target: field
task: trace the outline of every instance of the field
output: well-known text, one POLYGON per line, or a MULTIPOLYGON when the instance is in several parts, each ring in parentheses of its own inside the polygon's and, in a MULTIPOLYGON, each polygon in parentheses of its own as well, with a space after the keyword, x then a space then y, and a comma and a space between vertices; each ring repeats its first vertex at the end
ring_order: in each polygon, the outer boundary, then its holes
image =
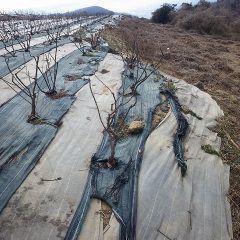
POLYGON ((0 239, 135 239, 139 240, 152 239, 234 239, 238 239, 239 201, 238 189, 239 127, 237 121, 239 114, 238 102, 239 98, 239 42, 205 36, 187 32, 172 26, 155 25, 146 20, 113 16, 84 16, 80 17, 27 20, 1 21, 0 64, 0 193, 0 239))
MULTIPOLYGON (((240 152, 240 127, 238 123, 240 112, 238 105, 240 98, 240 45, 239 41, 234 41, 216 36, 203 35, 187 31, 171 25, 162 25, 150 23, 149 21, 136 19, 125 19, 120 27, 132 30, 137 29, 139 35, 143 39, 147 39, 152 48, 156 49, 155 53, 146 59, 156 60, 159 58, 160 50, 164 52, 164 57, 161 62, 160 70, 194 85, 211 95, 216 101, 224 112, 224 116, 218 119, 218 124, 214 127, 214 131, 216 131, 222 139, 221 150, 220 152, 222 160, 231 167, 230 182, 230 191, 228 196, 232 205, 233 223, 235 235, 235 239, 239 239, 240 227, 240 199, 239 178, 240 168, 239 164, 240 152)), ((111 48, 118 48, 116 43, 121 36, 118 29, 109 29, 105 31, 103 36, 109 41, 111 48)))

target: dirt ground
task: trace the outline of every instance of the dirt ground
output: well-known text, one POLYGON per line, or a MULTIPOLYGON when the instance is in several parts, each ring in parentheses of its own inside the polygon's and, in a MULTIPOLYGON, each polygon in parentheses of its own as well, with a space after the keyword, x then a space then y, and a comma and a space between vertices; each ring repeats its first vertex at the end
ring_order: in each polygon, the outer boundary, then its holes
POLYGON ((210 94, 217 102, 223 110, 225 115, 222 119, 219 119, 219 124, 214 129, 222 139, 222 143, 220 155, 225 163, 229 164, 231 168, 230 183, 230 189, 228 197, 231 203, 232 211, 234 239, 240 239, 240 123, 239 125, 240 109, 239 105, 240 99, 240 42, 212 36, 202 35, 184 30, 170 25, 166 25, 154 24, 144 19, 131 18, 123 20, 116 28, 108 28, 101 34, 110 44, 112 50, 119 50, 119 42, 121 42, 121 33, 123 29, 138 35, 138 39, 145 40, 149 47, 145 49, 146 60, 152 60, 157 61, 162 56, 162 60, 160 66, 160 70, 195 85, 210 94))

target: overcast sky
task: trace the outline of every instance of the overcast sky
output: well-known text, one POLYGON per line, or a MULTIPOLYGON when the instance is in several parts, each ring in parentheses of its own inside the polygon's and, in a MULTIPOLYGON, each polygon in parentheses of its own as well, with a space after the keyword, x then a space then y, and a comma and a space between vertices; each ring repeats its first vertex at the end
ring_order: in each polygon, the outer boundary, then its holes
POLYGON ((64 12, 90 6, 99 6, 118 12, 122 12, 134 14, 140 16, 149 17, 152 11, 159 7, 166 2, 171 3, 192 2, 196 2, 196 0, 189 1, 189 0, 139 0, 131 1, 133 0, 1 0, 0 9, 5 11, 24 10, 29 10, 49 12, 64 12))

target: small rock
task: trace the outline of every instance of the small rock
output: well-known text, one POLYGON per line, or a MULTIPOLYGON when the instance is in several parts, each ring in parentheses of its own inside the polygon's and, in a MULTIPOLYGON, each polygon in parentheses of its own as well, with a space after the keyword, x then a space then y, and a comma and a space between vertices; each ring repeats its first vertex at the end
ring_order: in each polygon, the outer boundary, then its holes
POLYGON ((131 122, 130 126, 129 124, 128 132, 131 134, 137 134, 143 131, 144 127, 144 122, 139 120, 134 120, 136 121, 131 122))
POLYGON ((204 84, 200 81, 199 81, 194 85, 201 90, 204 90, 204 84))

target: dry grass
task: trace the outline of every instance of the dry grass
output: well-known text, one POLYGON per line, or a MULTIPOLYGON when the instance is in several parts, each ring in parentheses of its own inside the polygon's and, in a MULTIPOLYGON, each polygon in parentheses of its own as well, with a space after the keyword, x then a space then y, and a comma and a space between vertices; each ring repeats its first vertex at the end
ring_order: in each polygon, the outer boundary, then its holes
POLYGON ((229 197, 231 201, 233 222, 234 239, 239 239, 240 233, 240 163, 240 150, 236 147, 240 145, 240 123, 239 125, 240 111, 239 105, 240 99, 240 42, 194 33, 182 29, 171 25, 161 25, 150 23, 149 21, 131 18, 123 20, 119 25, 119 28, 106 29, 102 35, 110 44, 111 49, 115 49, 120 40, 119 29, 126 29, 134 34, 134 31, 138 31, 142 39, 146 39, 150 49, 155 48, 155 55, 146 48, 146 61, 149 57, 152 60, 158 61, 160 53, 160 46, 164 56, 160 67, 162 71, 201 87, 213 97, 221 107, 226 115, 219 120, 219 124, 215 129, 222 138, 222 143, 220 155, 225 162, 230 165, 231 169, 230 180, 230 190, 229 197))
POLYGON ((198 120, 202 120, 203 118, 199 116, 193 111, 187 107, 186 106, 182 106, 183 113, 185 114, 189 114, 198 119, 198 120))
POLYGON ((103 221, 103 231, 109 224, 112 213, 112 209, 106 202, 102 201, 101 202, 101 210, 103 221))
POLYGON ((86 63, 82 58, 80 58, 77 60, 77 64, 80 65, 86 63))
POLYGON ((213 3, 206 1, 199 1, 195 5, 183 3, 182 6, 175 11, 171 15, 171 24, 178 26, 187 30, 194 31, 202 34, 206 34, 217 35, 226 38, 234 40, 240 40, 240 0, 222 0, 220 1, 216 1, 213 3))
POLYGON ((174 17, 172 23, 187 30, 193 30, 199 33, 216 35, 229 38, 235 39, 239 39, 239 34, 236 30, 239 25, 238 21, 240 20, 237 13, 228 9, 223 7, 219 8, 219 7, 212 6, 207 8, 197 7, 187 10, 181 9, 176 12, 174 17))
MULTIPOLYGON (((159 104, 156 108, 153 115, 152 127, 152 131, 153 130, 158 127, 158 126, 163 120, 166 116, 169 111, 170 107, 167 100, 165 99, 163 99, 163 101, 160 105, 159 104)), ((164 98, 166 97, 162 95, 162 98, 164 98)))
POLYGON ((215 155, 219 156, 219 154, 212 146, 208 144, 209 145, 202 145, 201 148, 203 151, 209 154, 215 155))
POLYGON ((61 90, 53 94, 48 94, 47 96, 52 99, 58 99, 68 96, 67 92, 63 91, 65 90, 61 90))
POLYGON ((141 133, 143 131, 145 124, 144 126, 144 121, 140 120, 135 120, 131 122, 128 129, 129 134, 132 134, 133 135, 141 133))
POLYGON ((126 122, 122 117, 121 115, 119 118, 118 116, 117 122, 114 129, 117 134, 118 139, 121 140, 127 138, 129 136, 128 129, 129 127, 127 123, 126 125, 126 122))

